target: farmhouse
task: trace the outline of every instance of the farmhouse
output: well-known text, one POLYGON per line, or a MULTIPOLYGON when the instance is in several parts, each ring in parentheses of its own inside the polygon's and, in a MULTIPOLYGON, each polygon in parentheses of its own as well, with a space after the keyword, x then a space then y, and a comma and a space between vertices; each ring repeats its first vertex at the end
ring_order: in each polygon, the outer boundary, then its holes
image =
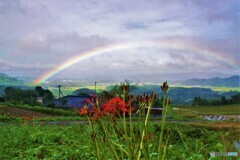
MULTIPOLYGON (((160 108, 152 107, 151 110, 151 115, 154 116, 158 116, 162 115, 162 108, 160 108)), ((148 108, 149 107, 145 107, 145 114, 147 114, 148 108)))
POLYGON ((53 102, 55 106, 55 107, 70 108, 81 108, 83 106, 83 102, 86 100, 88 99, 86 98, 92 98, 92 96, 86 95, 77 96, 73 95, 68 95, 63 97, 62 97, 59 99, 55 99, 53 102))

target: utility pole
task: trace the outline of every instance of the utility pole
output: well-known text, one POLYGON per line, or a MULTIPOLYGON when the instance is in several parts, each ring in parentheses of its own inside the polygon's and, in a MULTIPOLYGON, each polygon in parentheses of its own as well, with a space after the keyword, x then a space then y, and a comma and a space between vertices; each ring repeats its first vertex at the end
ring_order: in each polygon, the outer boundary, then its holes
POLYGON ((97 82, 95 82, 95 95, 96 93, 96 86, 97 82))
POLYGON ((58 86, 59 90, 59 108, 61 104, 60 99, 61 86, 61 85, 58 86))

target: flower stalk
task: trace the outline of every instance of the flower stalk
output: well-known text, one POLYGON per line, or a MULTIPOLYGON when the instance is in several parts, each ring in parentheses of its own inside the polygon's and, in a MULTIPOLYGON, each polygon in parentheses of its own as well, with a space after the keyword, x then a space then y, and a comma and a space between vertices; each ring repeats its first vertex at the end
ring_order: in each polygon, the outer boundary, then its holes
POLYGON ((159 148, 154 150, 150 147, 153 146, 153 134, 149 130, 149 123, 151 115, 151 112, 154 101, 156 98, 155 92, 150 95, 145 94, 136 96, 136 101, 135 100, 132 94, 128 94, 128 86, 124 84, 121 86, 122 92, 119 97, 114 97, 105 103, 101 103, 96 96, 92 99, 94 100, 89 99, 85 102, 79 113, 82 115, 86 115, 92 132, 93 147, 95 148, 96 156, 97 160, 102 158, 106 159, 109 155, 113 159, 120 159, 139 160, 143 158, 146 159, 151 159, 151 151, 157 152, 158 158, 160 160, 166 156, 166 147, 162 147, 163 145, 163 132, 165 125, 165 121, 168 108, 170 102, 170 98, 166 99, 166 95, 168 88, 167 82, 164 82, 161 88, 164 94, 163 101, 162 117, 161 126, 161 130, 159 138, 159 148), (97 125, 99 125, 101 129, 100 135, 98 130, 96 130, 97 125), (136 118, 137 122, 134 121, 133 113, 136 113, 137 117, 136 118), (138 103, 138 107, 135 108, 135 102, 138 103), (87 107, 90 105, 92 107, 87 107), (95 126, 95 122, 97 122, 95 126), (162 155, 162 151, 164 152, 162 155))

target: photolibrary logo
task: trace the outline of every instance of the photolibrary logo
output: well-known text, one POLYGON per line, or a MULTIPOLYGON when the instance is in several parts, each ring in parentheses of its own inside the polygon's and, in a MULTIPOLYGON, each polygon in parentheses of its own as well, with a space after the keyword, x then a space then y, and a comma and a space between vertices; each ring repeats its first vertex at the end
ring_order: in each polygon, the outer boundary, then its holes
POLYGON ((237 157, 238 156, 238 152, 210 152, 210 156, 213 157, 219 156, 232 157, 237 157))
POLYGON ((215 152, 210 152, 210 156, 212 157, 215 157, 215 152))

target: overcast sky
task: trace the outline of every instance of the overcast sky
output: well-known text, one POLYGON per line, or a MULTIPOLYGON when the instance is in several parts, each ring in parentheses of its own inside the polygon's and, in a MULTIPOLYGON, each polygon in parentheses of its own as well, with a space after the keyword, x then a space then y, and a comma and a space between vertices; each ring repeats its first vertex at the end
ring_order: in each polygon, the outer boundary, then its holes
POLYGON ((154 47, 145 47, 119 51, 115 53, 107 53, 90 58, 80 62, 57 74, 53 78, 69 78, 73 77, 88 80, 115 79, 124 80, 125 78, 134 80, 169 79, 181 79, 195 77, 204 78, 209 77, 239 74, 239 0, 144 0, 0 0, 0 72, 15 76, 23 76, 38 77, 63 63, 67 60, 88 50, 107 45, 118 43, 136 41, 150 41, 154 40, 167 42, 168 48, 154 47), (233 61, 229 64, 224 61, 211 55, 195 53, 186 48, 177 49, 170 46, 182 42, 185 46, 203 48, 212 52, 221 54, 233 61))

